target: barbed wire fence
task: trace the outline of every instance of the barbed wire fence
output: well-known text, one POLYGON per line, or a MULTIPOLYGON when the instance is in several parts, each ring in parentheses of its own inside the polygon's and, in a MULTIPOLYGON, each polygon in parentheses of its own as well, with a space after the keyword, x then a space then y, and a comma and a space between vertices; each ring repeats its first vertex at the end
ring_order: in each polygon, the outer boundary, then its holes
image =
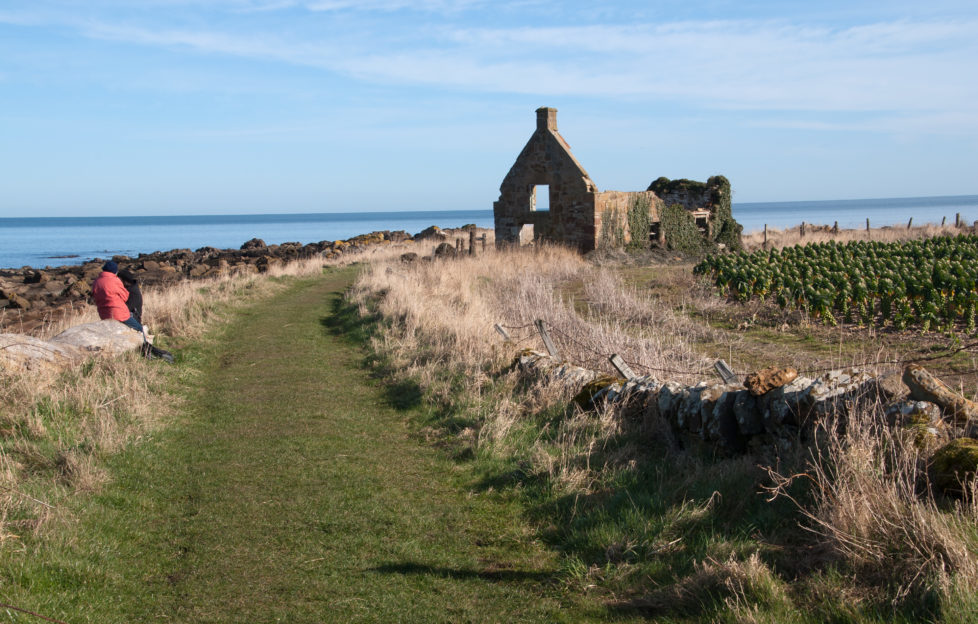
MULTIPOLYGON (((542 319, 538 319, 532 322, 517 325, 497 324, 496 329, 505 339, 518 346, 537 340, 542 341, 550 354, 554 357, 558 356, 554 345, 546 345, 553 339, 549 336, 551 332, 563 341, 572 345, 587 355, 583 357, 585 363, 602 365, 614 358, 620 358, 626 365, 651 373, 663 373, 697 377, 704 377, 719 374, 725 381, 729 381, 729 376, 720 371, 721 365, 734 376, 741 379, 748 373, 731 371, 723 360, 719 360, 711 367, 688 369, 651 366, 643 363, 624 359, 617 353, 609 353, 586 343, 558 327, 542 319), (525 334, 517 341, 509 335, 509 331, 525 334)), ((863 368, 887 366, 904 366, 910 364, 919 364, 947 359, 960 353, 978 348, 978 340, 955 347, 948 347, 944 352, 928 356, 883 360, 875 359, 852 364, 811 367, 797 371, 801 375, 820 374, 844 368, 863 368)), ((957 377, 978 374, 977 370, 945 373, 945 377, 957 377)))

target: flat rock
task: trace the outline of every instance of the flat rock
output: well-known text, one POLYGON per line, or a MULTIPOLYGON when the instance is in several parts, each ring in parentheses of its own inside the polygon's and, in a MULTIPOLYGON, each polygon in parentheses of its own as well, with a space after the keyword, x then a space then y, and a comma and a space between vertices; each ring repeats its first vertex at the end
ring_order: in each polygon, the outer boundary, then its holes
POLYGON ((5 368, 36 371, 62 367, 82 357, 83 353, 81 349, 72 345, 47 342, 31 336, 16 334, 0 334, 0 368, 5 368))
POLYGON ((119 354, 140 348, 143 342, 143 335, 118 321, 109 319, 80 325, 72 327, 51 339, 50 344, 73 346, 85 352, 101 352, 109 354, 119 354))

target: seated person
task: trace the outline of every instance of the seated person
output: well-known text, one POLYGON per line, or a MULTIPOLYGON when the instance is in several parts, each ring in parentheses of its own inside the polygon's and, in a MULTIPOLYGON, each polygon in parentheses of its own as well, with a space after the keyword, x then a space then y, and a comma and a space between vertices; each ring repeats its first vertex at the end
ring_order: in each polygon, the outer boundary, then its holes
POLYGON ((142 316, 143 300, 137 276, 128 269, 123 269, 118 271, 118 276, 129 294, 126 305, 134 319, 142 325, 142 329, 144 336, 149 340, 147 327, 143 323, 142 316))
POLYGON ((143 300, 137 277, 132 272, 127 269, 121 269, 117 274, 129 294, 126 305, 133 317, 140 323, 142 323, 141 317, 143 300))
POLYGON ((142 332, 142 325, 132 314, 126 304, 129 297, 129 293, 117 275, 118 269, 117 263, 110 260, 103 265, 102 272, 92 285, 93 296, 101 319, 115 319, 138 331, 142 332))

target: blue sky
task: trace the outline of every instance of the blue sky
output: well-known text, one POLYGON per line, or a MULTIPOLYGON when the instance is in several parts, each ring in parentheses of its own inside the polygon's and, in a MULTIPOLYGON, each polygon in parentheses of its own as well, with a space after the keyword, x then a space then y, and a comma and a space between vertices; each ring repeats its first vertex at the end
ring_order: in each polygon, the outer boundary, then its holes
POLYGON ((534 128, 537 106, 557 107, 559 129, 601 190, 641 190, 658 176, 704 179, 720 172, 732 181, 735 202, 978 194, 978 3, 967 1, 810 2, 770 1, 555 2, 544 0, 37 0, 0 2, 0 217, 27 216, 490 209, 501 181, 534 128))

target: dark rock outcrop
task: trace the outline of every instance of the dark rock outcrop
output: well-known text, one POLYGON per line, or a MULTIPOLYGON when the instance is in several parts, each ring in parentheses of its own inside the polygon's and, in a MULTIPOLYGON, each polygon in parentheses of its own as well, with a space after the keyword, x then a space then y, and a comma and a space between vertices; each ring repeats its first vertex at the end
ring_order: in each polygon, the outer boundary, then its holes
MULTIPOLYGON (((240 249, 223 249, 207 246, 195 250, 179 249, 142 254, 136 257, 118 256, 112 258, 123 268, 129 268, 138 278, 143 288, 165 285, 188 279, 205 279, 227 275, 260 273, 277 264, 315 258, 334 260, 345 254, 362 251, 374 246, 412 240, 405 231, 381 231, 358 236, 345 241, 322 241, 306 244, 290 242, 270 246, 257 237, 244 243, 240 249)), ((97 258, 79 265, 57 267, 40 270, 27 267, 20 269, 0 269, 0 308, 6 308, 8 312, 0 317, 0 332, 30 333, 50 319, 90 302, 91 285, 101 272, 103 259, 97 258)))

